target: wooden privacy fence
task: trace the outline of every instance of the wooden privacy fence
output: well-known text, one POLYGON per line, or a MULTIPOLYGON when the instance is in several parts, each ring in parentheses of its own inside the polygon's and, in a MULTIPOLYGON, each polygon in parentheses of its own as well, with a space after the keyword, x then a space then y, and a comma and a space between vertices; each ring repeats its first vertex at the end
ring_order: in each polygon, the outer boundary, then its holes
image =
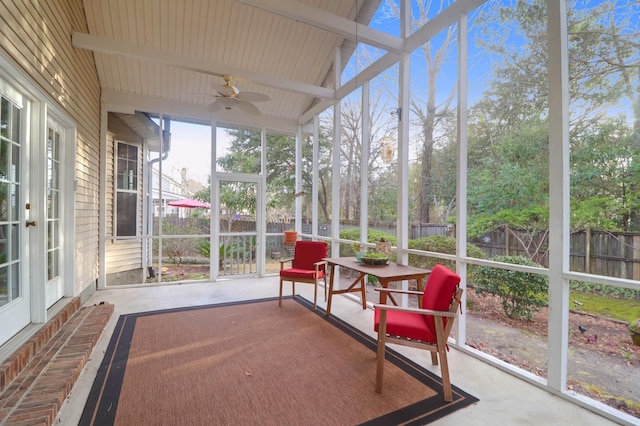
MULTIPOLYGON (((613 232, 588 229, 575 231, 570 234, 570 271, 637 280, 640 280, 640 233, 626 232, 613 232)), ((477 238, 469 241, 484 251, 489 258, 500 255, 517 256, 525 256, 546 267, 548 266, 548 230, 543 230, 532 233, 507 227, 502 227, 477 238)))
MULTIPOLYGON (((453 236, 454 226, 447 224, 434 224, 423 223, 419 224, 411 224, 409 231, 409 239, 415 239, 438 235, 453 236)), ((396 222, 378 222, 369 224, 369 230, 374 230, 394 235, 396 235, 396 222)), ((319 235, 324 236, 331 236, 332 224, 321 224, 318 231, 319 235)), ((359 222, 355 221, 346 222, 340 223, 340 230, 359 228, 359 222)), ((302 224, 303 233, 311 233, 311 224, 302 224)))
MULTIPOLYGON (((197 233, 205 234, 209 232, 209 220, 206 218, 198 218, 190 217, 186 218, 168 217, 163 217, 163 227, 173 227, 176 229, 188 229, 197 233)), ((454 236, 454 226, 447 224, 434 224, 422 223, 420 224, 411 224, 409 233, 410 239, 414 239, 437 235, 454 236)), ((393 235, 396 234, 396 222, 377 222, 369 224, 369 229, 379 231, 393 235)), ((232 227, 231 232, 238 232, 256 230, 254 221, 239 220, 232 223, 232 227)), ((267 223, 267 233, 279 233, 295 228, 295 223, 283 223, 267 223)), ((332 231, 332 224, 320 224, 318 228, 319 235, 324 236, 330 236, 332 231)), ((345 223, 340 223, 340 230, 359 228, 359 223, 355 221, 345 223)), ((302 233, 310 234, 312 229, 312 223, 305 222, 301 225, 302 233)), ((221 221, 221 229, 227 230, 227 221, 221 221)), ((158 222, 156 220, 154 232, 157 234, 157 228, 158 222)))
MULTIPOLYGON (((570 271, 637 280, 640 280, 640 233, 626 232, 613 232, 587 229, 571 232, 570 237, 570 271)), ((546 267, 548 266, 548 230, 529 231, 513 229, 508 227, 501 227, 480 237, 468 241, 484 251, 488 258, 502 255, 515 256, 525 256, 546 267)), ((454 228, 446 224, 411 224, 410 238, 414 239, 436 235, 455 236, 454 228)), ((194 230, 203 234, 209 232, 209 220, 194 218, 164 218, 163 220, 178 228, 194 230)), ((267 232, 273 234, 294 228, 294 223, 267 223, 267 232)), ((270 237, 267 249, 269 257, 271 251, 284 253, 282 237, 270 237)), ((255 222, 238 220, 232 224, 232 232, 255 230, 255 222)), ((373 223, 369 228, 395 235, 395 223, 373 223)), ((322 224, 318 226, 320 236, 331 236, 331 224, 322 224)), ((302 233, 311 233, 312 223, 302 223, 302 233)), ((340 224, 341 229, 358 228, 358 223, 340 224)))

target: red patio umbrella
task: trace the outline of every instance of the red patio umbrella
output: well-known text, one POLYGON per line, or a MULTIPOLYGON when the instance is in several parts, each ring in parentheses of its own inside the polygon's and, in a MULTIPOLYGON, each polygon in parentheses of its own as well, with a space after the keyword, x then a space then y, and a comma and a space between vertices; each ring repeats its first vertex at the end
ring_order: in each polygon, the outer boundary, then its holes
POLYGON ((186 199, 176 200, 168 203, 168 205, 173 206, 179 207, 194 208, 210 208, 209 204, 201 201, 190 198, 184 198, 186 199))

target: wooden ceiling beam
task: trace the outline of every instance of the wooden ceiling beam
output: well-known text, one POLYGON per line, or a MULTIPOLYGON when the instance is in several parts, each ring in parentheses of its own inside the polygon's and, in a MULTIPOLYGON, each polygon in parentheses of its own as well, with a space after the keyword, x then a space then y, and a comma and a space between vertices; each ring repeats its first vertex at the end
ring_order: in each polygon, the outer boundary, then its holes
POLYGON ((74 47, 101 53, 117 55, 145 61, 148 61, 210 75, 221 77, 226 74, 232 75, 237 78, 247 80, 259 85, 311 96, 323 99, 333 99, 335 95, 335 90, 305 83, 257 73, 231 66, 180 55, 174 53, 95 36, 85 33, 73 32, 72 41, 74 47))

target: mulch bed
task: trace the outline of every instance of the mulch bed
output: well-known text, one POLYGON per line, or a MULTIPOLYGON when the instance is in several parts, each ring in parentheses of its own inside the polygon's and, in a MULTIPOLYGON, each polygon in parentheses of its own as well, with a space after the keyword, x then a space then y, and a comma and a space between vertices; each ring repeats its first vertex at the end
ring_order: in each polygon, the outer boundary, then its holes
MULTIPOLYGON (((629 353, 629 363, 638 363, 640 359, 640 347, 633 344, 627 323, 596 316, 587 313, 571 310, 569 315, 570 327, 570 338, 569 343, 570 347, 578 347, 603 353, 621 356, 622 349, 629 353), (580 326, 584 327, 584 333, 580 331, 580 326)), ((502 309, 500 298, 496 296, 485 294, 479 295, 470 287, 466 298, 472 303, 468 310, 476 316, 500 322, 511 327, 526 331, 539 337, 546 338, 548 323, 548 308, 544 307, 539 312, 533 313, 533 321, 517 320, 506 317, 502 309)))
MULTIPOLYGON (((583 312, 570 310, 569 317, 570 329, 569 348, 580 348, 600 354, 604 357, 611 356, 624 361, 636 371, 640 366, 640 346, 634 345, 626 323, 593 315, 583 312)), ((548 308, 544 307, 538 312, 533 314, 533 320, 517 320, 506 317, 503 311, 499 297, 487 294, 477 295, 473 288, 469 288, 467 298, 470 303, 467 311, 477 318, 496 322, 514 329, 519 330, 546 340, 548 323, 548 308)), ((630 405, 626 400, 609 396, 604 396, 589 387, 573 381, 569 380, 567 385, 569 389, 639 418, 640 418, 640 405, 636 402, 630 405)), ((521 354, 514 356, 487 345, 477 349, 538 375, 546 376, 546 368, 537 366, 539 360, 528 360, 523 358, 521 354)))

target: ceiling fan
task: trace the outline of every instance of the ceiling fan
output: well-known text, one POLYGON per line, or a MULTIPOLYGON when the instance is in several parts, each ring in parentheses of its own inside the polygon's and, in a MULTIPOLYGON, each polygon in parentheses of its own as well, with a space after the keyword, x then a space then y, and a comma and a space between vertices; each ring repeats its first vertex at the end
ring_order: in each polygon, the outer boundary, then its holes
POLYGON ((264 102, 270 100, 269 96, 255 92, 240 92, 236 87, 231 84, 232 76, 228 75, 223 75, 225 84, 221 85, 213 84, 216 91, 216 100, 209 105, 209 112, 216 112, 222 110, 232 110, 236 108, 246 113, 253 115, 260 115, 260 111, 252 102, 264 102))

